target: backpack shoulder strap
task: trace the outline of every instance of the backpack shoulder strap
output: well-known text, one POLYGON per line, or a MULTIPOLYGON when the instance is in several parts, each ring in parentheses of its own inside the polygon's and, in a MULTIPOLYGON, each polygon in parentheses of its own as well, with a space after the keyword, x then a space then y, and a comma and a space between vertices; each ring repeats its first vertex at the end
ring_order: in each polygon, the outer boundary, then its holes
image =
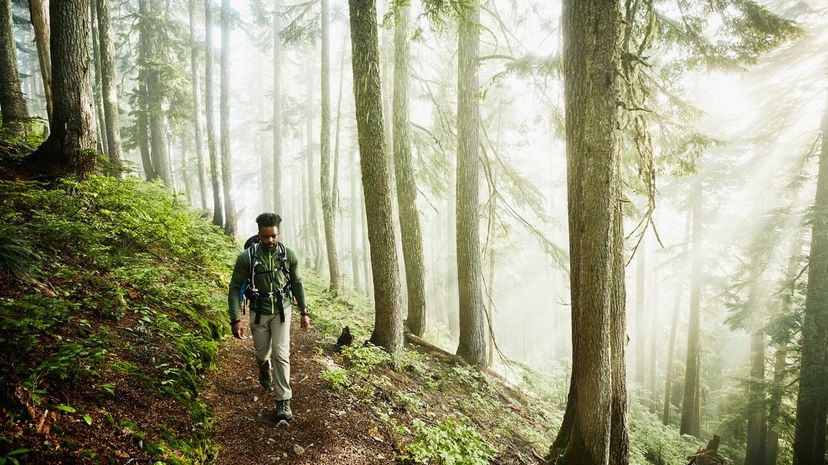
POLYGON ((287 249, 283 243, 279 242, 278 244, 279 258, 279 266, 282 272, 285 274, 287 283, 290 283, 291 279, 290 271, 288 266, 287 249))
POLYGON ((252 290, 256 288, 254 280, 255 276, 255 260, 258 244, 259 243, 253 243, 246 249, 248 253, 250 270, 249 273, 249 285, 252 290))

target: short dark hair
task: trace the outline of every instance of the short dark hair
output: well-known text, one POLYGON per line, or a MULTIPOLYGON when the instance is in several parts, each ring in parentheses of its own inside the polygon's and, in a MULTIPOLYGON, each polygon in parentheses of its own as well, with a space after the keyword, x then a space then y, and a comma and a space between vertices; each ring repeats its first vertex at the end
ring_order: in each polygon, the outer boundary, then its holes
POLYGON ((259 228, 268 227, 279 227, 282 219, 278 214, 272 213, 262 213, 256 218, 256 222, 259 228))

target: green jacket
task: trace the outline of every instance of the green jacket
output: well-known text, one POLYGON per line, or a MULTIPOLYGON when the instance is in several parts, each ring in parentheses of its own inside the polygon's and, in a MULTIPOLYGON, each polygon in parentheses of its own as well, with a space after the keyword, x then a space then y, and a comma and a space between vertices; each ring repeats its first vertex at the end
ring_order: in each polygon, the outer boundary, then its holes
MULTIPOLYGON (((269 254, 260 245, 256 243, 256 253, 254 258, 255 274, 255 284, 260 293, 276 293, 285 286, 286 280, 284 273, 280 270, 278 246, 269 254)), ((250 255, 246 249, 238 255, 229 286, 228 298, 229 312, 231 322, 239 319, 240 292, 243 284, 250 277, 250 255)), ((287 266, 291 279, 291 290, 301 311, 305 311, 304 291, 298 267, 298 260, 294 252, 285 246, 287 261, 287 266)), ((278 312, 277 301, 276 297, 262 299, 258 309, 252 309, 264 314, 273 314, 278 312)), ((291 302, 283 302, 285 308, 291 302)))

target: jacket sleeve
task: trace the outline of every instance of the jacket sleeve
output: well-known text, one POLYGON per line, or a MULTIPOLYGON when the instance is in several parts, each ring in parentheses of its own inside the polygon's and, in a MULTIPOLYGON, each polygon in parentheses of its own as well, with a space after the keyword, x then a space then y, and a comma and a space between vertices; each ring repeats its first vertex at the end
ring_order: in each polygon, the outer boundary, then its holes
POLYGON ((288 249, 288 263, 290 268, 291 278, 291 291, 295 298, 301 313, 306 310, 306 305, 303 285, 299 268, 298 259, 292 250, 288 249))
POLYGON ((228 311, 231 322, 239 319, 240 290, 249 273, 249 258, 246 250, 238 255, 230 281, 228 293, 228 311))

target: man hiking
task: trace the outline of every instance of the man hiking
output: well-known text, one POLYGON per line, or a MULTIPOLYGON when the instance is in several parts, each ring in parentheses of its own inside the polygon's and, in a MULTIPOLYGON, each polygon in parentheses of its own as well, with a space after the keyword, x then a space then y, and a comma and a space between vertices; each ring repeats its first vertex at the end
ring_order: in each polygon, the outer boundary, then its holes
POLYGON ((290 384, 290 332, 292 296, 299 308, 301 317, 300 327, 304 331, 310 327, 309 314, 306 309, 302 282, 298 270, 298 260, 294 252, 278 241, 281 217, 273 213, 263 213, 256 218, 258 226, 258 241, 246 248, 237 258, 229 286, 228 301, 233 336, 243 338, 245 330, 239 314, 242 287, 246 284, 244 295, 250 303, 249 326, 253 337, 255 356, 258 364, 260 384, 267 389, 275 388, 276 402, 276 420, 291 420, 293 416, 290 406, 292 395, 290 384))

